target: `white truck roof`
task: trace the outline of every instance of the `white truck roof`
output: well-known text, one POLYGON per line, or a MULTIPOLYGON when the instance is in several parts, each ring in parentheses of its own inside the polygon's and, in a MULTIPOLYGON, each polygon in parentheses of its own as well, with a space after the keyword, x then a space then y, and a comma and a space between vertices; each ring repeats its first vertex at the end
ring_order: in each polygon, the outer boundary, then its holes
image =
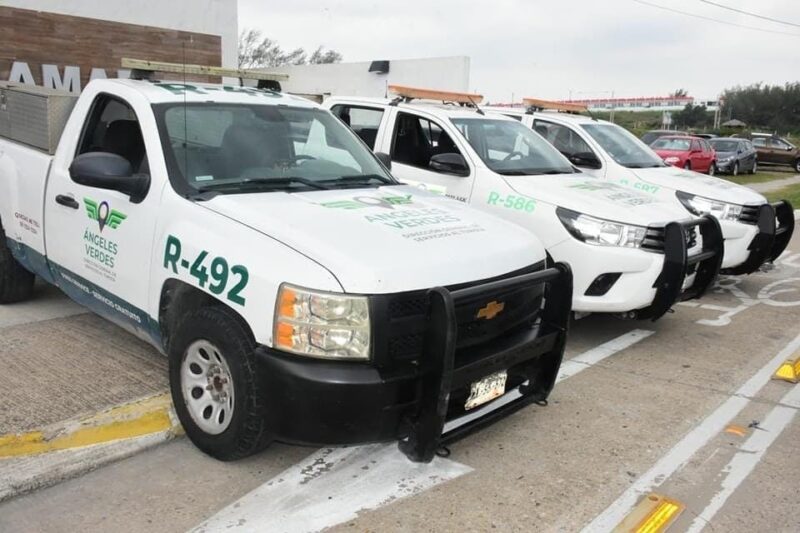
POLYGON ((149 102, 156 104, 178 102, 196 103, 201 102, 281 104, 299 107, 319 108, 318 104, 301 97, 272 91, 234 85, 205 83, 175 80, 153 81, 125 79, 107 79, 105 80, 95 80, 91 83, 108 85, 110 89, 115 86, 124 86, 134 89, 146 98, 149 102))
MULTIPOLYGON (((331 97, 326 100, 326 105, 331 106, 339 102, 346 103, 350 105, 381 106, 379 107, 393 106, 399 109, 404 109, 417 110, 422 109, 439 118, 480 118, 477 109, 473 107, 464 107, 452 104, 439 103, 426 100, 414 100, 410 102, 404 102, 394 103, 393 98, 357 97, 331 97)), ((480 110, 489 110, 481 106, 480 110)), ((496 118, 493 114, 490 118, 496 118)))
MULTIPOLYGON (((568 122, 577 124, 598 123, 609 123, 599 119, 594 119, 588 116, 569 113, 550 111, 535 111, 532 116, 553 119, 557 121, 568 122)), ((482 108, 485 111, 489 111, 506 115, 523 116, 531 114, 525 108, 511 107, 495 107, 487 106, 482 108)))

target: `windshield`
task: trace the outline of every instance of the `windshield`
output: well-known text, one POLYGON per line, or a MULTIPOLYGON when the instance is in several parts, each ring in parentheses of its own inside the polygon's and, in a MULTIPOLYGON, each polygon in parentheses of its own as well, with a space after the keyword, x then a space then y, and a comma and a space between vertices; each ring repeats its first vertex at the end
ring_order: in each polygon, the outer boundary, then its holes
POLYGON ((257 104, 223 104, 210 102, 197 104, 180 104, 160 106, 156 113, 171 180, 182 185, 180 189, 192 192, 218 191, 222 193, 256 192, 260 190, 299 190, 373 186, 396 183, 375 158, 346 126, 328 112, 321 109, 257 104))
POLYGON ((622 127, 612 124, 583 124, 582 128, 619 164, 628 168, 652 168, 665 166, 661 158, 642 142, 622 127))
POLYGON ((713 140, 709 142, 715 150, 719 152, 734 152, 738 150, 739 145, 739 141, 727 140, 713 140))
POLYGON ((503 175, 569 174, 576 172, 568 160, 543 138, 518 122, 504 119, 470 118, 453 118, 452 122, 487 166, 493 171, 503 175))
POLYGON ((674 138, 662 137, 654 142, 651 146, 654 150, 688 151, 690 147, 690 139, 674 138))

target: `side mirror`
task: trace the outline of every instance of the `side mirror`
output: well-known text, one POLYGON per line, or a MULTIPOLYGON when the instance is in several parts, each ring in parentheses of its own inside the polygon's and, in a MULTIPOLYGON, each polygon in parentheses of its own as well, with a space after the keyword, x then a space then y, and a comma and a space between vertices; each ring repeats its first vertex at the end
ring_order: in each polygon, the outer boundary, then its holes
POLYGON ((145 197, 150 187, 150 176, 146 174, 133 174, 132 166, 128 160, 116 154, 105 152, 91 152, 76 156, 69 168, 69 173, 72 180, 79 184, 100 189, 115 190, 128 195, 132 203, 140 203, 145 197))
POLYGON ((451 174, 458 176, 468 176, 470 171, 466 161, 462 155, 457 153, 443 153, 432 156, 429 162, 429 168, 436 171, 451 174))
POLYGON ((598 169, 602 167, 602 164, 597 156, 591 152, 579 152, 570 155, 568 158, 575 166, 594 169, 598 169))
POLYGON ((392 164, 391 156, 388 153, 378 152, 374 154, 379 161, 389 170, 391 170, 392 164))

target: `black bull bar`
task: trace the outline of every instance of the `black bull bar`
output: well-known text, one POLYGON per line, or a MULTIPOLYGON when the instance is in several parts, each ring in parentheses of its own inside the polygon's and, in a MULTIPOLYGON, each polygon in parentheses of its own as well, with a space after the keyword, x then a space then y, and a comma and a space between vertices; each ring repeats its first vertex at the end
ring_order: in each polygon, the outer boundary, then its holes
POLYGON ((457 290, 438 287, 430 290, 430 320, 425 342, 419 408, 407 420, 407 437, 399 443, 400 450, 413 461, 429 463, 441 446, 461 438, 533 402, 544 402, 554 386, 565 348, 572 298, 572 275, 569 266, 558 262, 554 267, 537 272, 457 290), (482 352, 471 354, 467 357, 456 357, 456 343, 458 336, 456 309, 459 302, 492 297, 499 292, 536 286, 545 285, 543 306, 538 323, 531 328, 492 341, 482 352), (452 431, 444 432, 450 393, 488 375, 511 367, 522 368, 526 379, 517 390, 516 398, 477 418, 467 414, 454 420, 470 419, 452 431))
POLYGON ((772 262, 780 256, 786 248, 791 240, 795 224, 794 209, 790 202, 783 200, 772 204, 764 204, 760 206, 756 223, 758 232, 751 242, 748 248, 749 254, 745 262, 735 267, 724 269, 721 273, 731 275, 743 275, 755 272, 765 263, 772 262))
POLYGON ((670 310, 675 303, 702 297, 715 281, 719 272, 724 253, 723 237, 720 225, 716 218, 710 215, 705 215, 701 218, 680 222, 671 222, 664 227, 664 266, 653 286, 656 290, 653 303, 649 306, 634 312, 636 318, 656 320, 670 310), (702 239, 702 250, 689 256, 689 232, 695 227, 699 228, 702 239), (684 291, 683 284, 690 268, 696 265, 694 283, 684 291))

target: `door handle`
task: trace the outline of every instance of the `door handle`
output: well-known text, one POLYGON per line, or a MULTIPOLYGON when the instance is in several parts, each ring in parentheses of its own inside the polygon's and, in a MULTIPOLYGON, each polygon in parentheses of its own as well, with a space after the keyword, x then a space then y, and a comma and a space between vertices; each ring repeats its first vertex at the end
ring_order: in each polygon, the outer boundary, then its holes
POLYGON ((79 203, 71 196, 59 194, 55 198, 56 203, 74 209, 79 209, 79 203))

